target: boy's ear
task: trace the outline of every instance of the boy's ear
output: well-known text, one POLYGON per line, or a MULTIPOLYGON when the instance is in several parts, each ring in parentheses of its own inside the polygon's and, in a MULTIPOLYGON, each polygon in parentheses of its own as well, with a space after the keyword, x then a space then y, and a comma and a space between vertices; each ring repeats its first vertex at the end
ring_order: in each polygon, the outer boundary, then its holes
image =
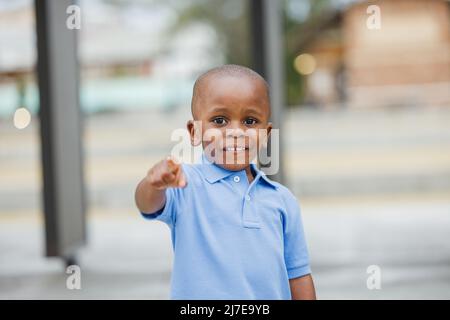
POLYGON ((187 125, 187 129, 190 135, 190 137, 191 145, 195 147, 196 146, 200 145, 202 141, 201 125, 201 121, 188 120, 187 125))
POLYGON ((267 137, 269 137, 272 129, 273 127, 272 122, 268 122, 267 129, 266 127, 267 133, 267 137))

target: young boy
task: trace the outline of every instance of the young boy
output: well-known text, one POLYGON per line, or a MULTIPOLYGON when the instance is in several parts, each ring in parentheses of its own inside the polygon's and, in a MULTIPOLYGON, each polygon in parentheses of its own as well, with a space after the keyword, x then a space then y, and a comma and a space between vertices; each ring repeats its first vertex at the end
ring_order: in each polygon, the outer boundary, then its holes
POLYGON ((271 129, 268 84, 259 74, 245 67, 234 65, 226 65, 211 70, 199 77, 194 86, 191 109, 193 118, 187 124, 192 146, 202 144, 203 152, 201 163, 192 165, 180 164, 169 158, 154 165, 137 187, 135 197, 137 206, 144 217, 165 222, 170 227, 174 254, 171 295, 171 299, 316 299, 298 203, 296 199, 286 187, 271 180, 251 162, 268 140, 260 141, 259 135, 249 133, 263 129, 269 136, 271 129), (213 131, 213 137, 207 135, 213 131))

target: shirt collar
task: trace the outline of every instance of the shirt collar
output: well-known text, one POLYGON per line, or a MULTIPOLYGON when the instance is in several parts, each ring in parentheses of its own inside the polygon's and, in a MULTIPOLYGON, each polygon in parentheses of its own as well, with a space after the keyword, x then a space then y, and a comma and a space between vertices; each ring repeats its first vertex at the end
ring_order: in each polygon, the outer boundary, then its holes
MULTIPOLYGON (((202 170, 204 174, 207 181, 211 183, 214 183, 227 177, 236 172, 229 170, 223 168, 216 164, 209 161, 204 153, 202 153, 201 162, 202 166, 202 170)), ((276 189, 277 187, 274 181, 270 180, 263 171, 259 170, 255 163, 250 163, 251 167, 256 174, 255 179, 257 179, 259 175, 262 179, 264 181, 271 186, 276 189)))

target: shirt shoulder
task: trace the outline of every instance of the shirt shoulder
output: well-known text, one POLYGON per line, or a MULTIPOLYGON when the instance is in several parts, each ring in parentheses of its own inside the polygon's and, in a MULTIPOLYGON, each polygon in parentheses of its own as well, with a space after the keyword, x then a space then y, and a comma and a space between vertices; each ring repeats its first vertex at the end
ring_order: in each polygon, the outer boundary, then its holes
POLYGON ((279 190, 281 195, 286 203, 293 203, 297 204, 298 202, 298 201, 297 197, 293 194, 291 190, 285 186, 281 184, 279 184, 278 190, 279 190))
POLYGON ((272 180, 266 176, 265 179, 269 180, 272 185, 275 186, 276 191, 286 204, 292 203, 296 203, 298 202, 297 197, 293 194, 289 188, 282 184, 276 181, 272 180))
POLYGON ((283 215, 287 215, 285 216, 287 217, 294 215, 297 215, 300 211, 300 207, 299 200, 292 192, 289 188, 284 185, 280 183, 275 181, 271 181, 276 187, 277 188, 273 191, 276 192, 278 196, 277 198, 278 198, 283 209, 283 215))

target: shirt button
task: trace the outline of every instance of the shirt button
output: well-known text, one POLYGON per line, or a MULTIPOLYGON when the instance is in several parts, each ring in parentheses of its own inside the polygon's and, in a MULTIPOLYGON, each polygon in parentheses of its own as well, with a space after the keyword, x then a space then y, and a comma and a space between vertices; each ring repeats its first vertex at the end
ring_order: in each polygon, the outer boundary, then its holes
POLYGON ((240 177, 238 176, 234 176, 233 181, 234 179, 234 182, 238 183, 240 181, 240 177))
POLYGON ((245 196, 246 201, 250 201, 251 197, 248 195, 245 196))

